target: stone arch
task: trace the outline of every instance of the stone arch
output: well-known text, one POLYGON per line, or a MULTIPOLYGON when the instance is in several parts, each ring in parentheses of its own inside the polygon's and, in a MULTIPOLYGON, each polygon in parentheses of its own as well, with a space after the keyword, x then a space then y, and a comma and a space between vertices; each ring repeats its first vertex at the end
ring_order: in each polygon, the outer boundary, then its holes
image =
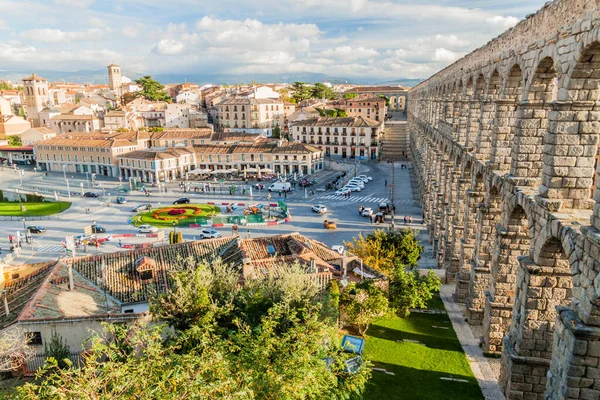
MULTIPOLYGON (((590 209, 594 207, 594 193, 597 189, 596 186, 600 129, 597 122, 600 118, 600 110, 595 104, 600 98, 600 75, 597 70, 600 63, 600 42, 595 41, 583 49, 567 81, 567 88, 570 101, 555 101, 552 106, 556 113, 551 113, 548 133, 544 148, 544 172, 540 194, 546 198, 559 201, 562 208, 590 209)), ((592 224, 600 229, 600 223, 592 216, 592 224)), ((597 204, 594 216, 600 215, 597 204)))
POLYGON ((529 257, 520 257, 516 293, 510 332, 504 340, 503 362, 500 377, 500 383, 507 398, 514 398, 517 392, 530 397, 543 395, 546 383, 539 380, 546 375, 552 358, 557 307, 566 307, 572 303, 572 294, 573 282, 569 266, 569 262, 560 239, 554 235, 546 238, 536 255, 539 264, 529 257), (529 385, 525 391, 519 383, 533 381, 539 385, 529 385), (518 367, 514 360, 519 359, 518 367))
POLYGON ((511 153, 511 166, 510 173, 516 180, 516 185, 523 186, 538 187, 542 181, 544 140, 548 127, 548 115, 552 100, 556 94, 557 73, 552 58, 546 57, 539 61, 531 79, 530 85, 523 95, 524 100, 519 104, 516 117, 514 138, 511 153))
POLYGON ((475 153, 477 158, 483 160, 489 160, 492 149, 492 137, 495 124, 496 102, 500 94, 502 82, 498 71, 495 67, 489 78, 484 84, 484 93, 480 107, 480 121, 479 128, 475 142, 475 153))

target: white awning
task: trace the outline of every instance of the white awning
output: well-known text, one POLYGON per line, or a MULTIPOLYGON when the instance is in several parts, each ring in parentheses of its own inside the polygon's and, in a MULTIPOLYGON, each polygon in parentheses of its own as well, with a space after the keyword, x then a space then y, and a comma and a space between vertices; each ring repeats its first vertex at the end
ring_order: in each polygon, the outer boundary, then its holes
POLYGON ((353 270, 353 271, 356 275, 361 276, 368 279, 373 279, 377 277, 375 276, 363 271, 358 267, 353 270))

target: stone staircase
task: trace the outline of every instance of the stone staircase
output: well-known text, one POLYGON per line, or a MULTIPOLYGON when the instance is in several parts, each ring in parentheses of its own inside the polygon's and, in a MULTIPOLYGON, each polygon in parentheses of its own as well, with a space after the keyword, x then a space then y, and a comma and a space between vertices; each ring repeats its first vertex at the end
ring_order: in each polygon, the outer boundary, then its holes
POLYGON ((407 121, 388 121, 385 123, 385 127, 381 154, 381 160, 404 161, 408 161, 410 152, 409 145, 409 135, 407 121))

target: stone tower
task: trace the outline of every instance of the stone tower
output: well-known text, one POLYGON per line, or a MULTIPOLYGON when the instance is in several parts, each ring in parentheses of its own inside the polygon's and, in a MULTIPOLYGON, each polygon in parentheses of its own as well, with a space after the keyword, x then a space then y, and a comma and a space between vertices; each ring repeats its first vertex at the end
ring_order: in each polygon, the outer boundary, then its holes
POLYGON ((27 115, 27 119, 31 122, 33 127, 41 127, 40 121, 39 112, 48 106, 48 81, 44 78, 37 76, 35 73, 30 76, 22 79, 24 88, 25 107, 27 115))
POLYGON ((108 72, 109 85, 110 89, 114 92, 115 96, 115 100, 119 103, 122 92, 121 71, 119 66, 115 64, 110 64, 112 65, 107 66, 108 72))

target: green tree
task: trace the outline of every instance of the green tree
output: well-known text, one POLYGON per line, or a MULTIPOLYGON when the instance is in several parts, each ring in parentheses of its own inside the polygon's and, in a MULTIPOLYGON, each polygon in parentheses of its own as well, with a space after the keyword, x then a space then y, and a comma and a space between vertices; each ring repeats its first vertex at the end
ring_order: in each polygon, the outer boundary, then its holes
POLYGON ((67 368, 71 366, 70 355, 70 350, 65 339, 57 333, 55 329, 52 329, 51 333, 51 337, 50 341, 44 344, 44 356, 48 362, 49 359, 55 360, 57 368, 67 368))
POLYGON ((312 97, 312 93, 311 89, 308 84, 301 82, 295 82, 292 86, 291 90, 292 92, 292 97, 297 104, 312 97))
POLYGON ((0 81, 0 90, 14 90, 14 88, 8 82, 4 81, 0 81))
POLYGON ((166 87, 159 82, 155 80, 150 76, 145 76, 134 81, 143 88, 141 90, 135 93, 135 97, 142 97, 150 101, 160 101, 171 102, 171 99, 168 93, 164 91, 165 88, 166 87))
POLYGON ((325 109, 325 114, 329 117, 336 118, 334 117, 338 117, 338 113, 337 109, 327 109, 326 111, 325 109))
POLYGON ((322 83, 315 83, 312 88, 312 90, 311 97, 319 99, 334 99, 337 97, 335 92, 334 92, 332 88, 329 87, 322 83))
POLYGON ((386 103, 386 107, 387 105, 389 108, 390 102, 390 98, 385 95, 381 94, 377 96, 384 99, 385 99, 386 103))
POLYGON ((272 133, 271 136, 274 138, 280 138, 281 136, 281 129, 279 125, 277 125, 272 129, 272 133))
POLYGON ((351 99, 356 97, 359 95, 356 93, 345 93, 343 96, 343 98, 347 99, 351 99))
POLYGON ((20 136, 12 135, 14 136, 8 136, 7 138, 10 146, 22 146, 22 142, 20 136))
POLYGON ((438 276, 430 269, 426 276, 421 276, 417 269, 397 268, 391 279, 389 289, 389 295, 391 304, 397 315, 403 318, 407 317, 410 313, 410 308, 426 308, 428 300, 432 298, 434 293, 438 292, 441 286, 441 282, 438 276))
POLYGON ((156 126, 157 127, 152 127, 148 128, 148 131, 151 132, 160 132, 164 131, 164 127, 156 126))
POLYGON ((362 259, 365 264, 383 273, 388 277, 392 276, 396 268, 403 267, 415 267, 423 251, 423 246, 420 245, 412 230, 409 229, 396 231, 378 229, 365 236, 361 234, 350 242, 344 242, 348 251, 362 259))
POLYGON ((365 334, 371 324, 377 320, 386 316, 389 314, 389 301, 384 291, 375 285, 372 280, 365 280, 354 286, 349 285, 344 291, 343 302, 343 310, 348 321, 357 327, 358 332, 361 336, 365 334))
POLYGON ((348 116, 346 111, 342 109, 336 109, 337 113, 337 116, 340 117, 346 117, 348 116))

